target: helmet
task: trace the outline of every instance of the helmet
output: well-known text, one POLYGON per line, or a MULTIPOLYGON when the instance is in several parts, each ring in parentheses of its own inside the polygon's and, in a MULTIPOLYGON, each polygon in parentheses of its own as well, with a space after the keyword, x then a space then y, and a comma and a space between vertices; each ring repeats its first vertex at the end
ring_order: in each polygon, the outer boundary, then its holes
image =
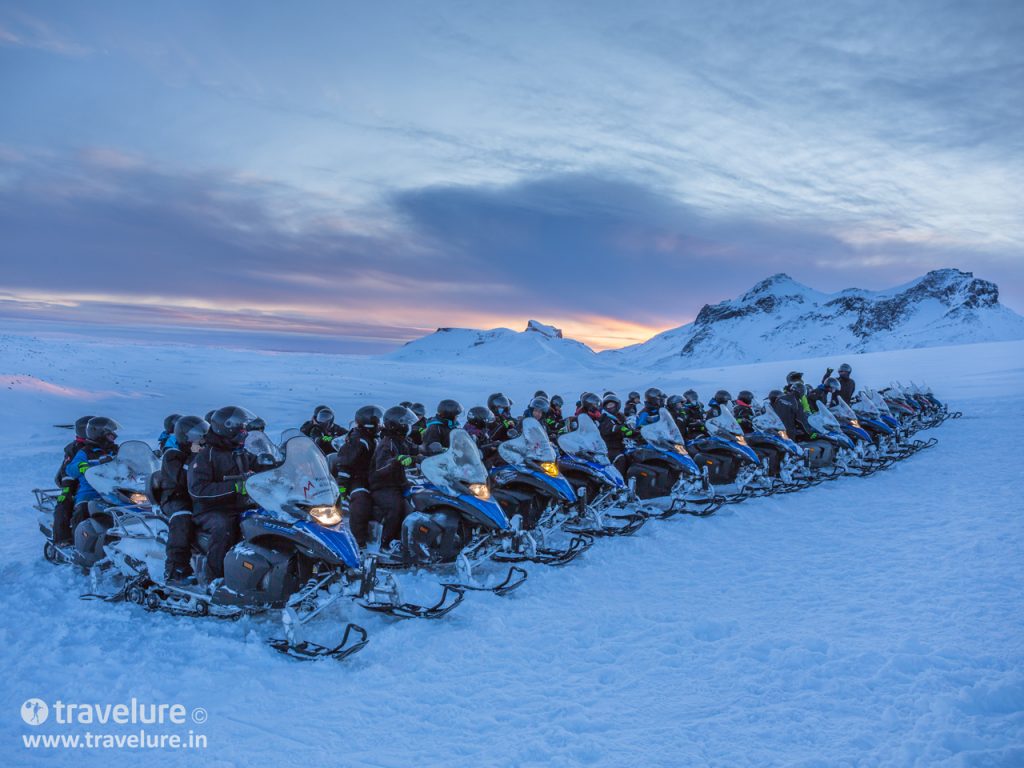
POLYGON ((426 414, 426 410, 424 404, 417 402, 413 402, 411 405, 407 406, 419 419, 425 418, 426 414))
POLYGON ((251 432, 258 431, 263 432, 266 428, 266 422, 262 417, 256 416, 251 420, 247 426, 247 431, 251 432))
POLYGON ((738 393, 737 400, 746 404, 752 404, 755 398, 754 394, 748 390, 743 390, 738 393))
POLYGON ((488 397, 487 404, 488 409, 497 415, 504 413, 508 413, 512 404, 510 399, 502 393, 494 393, 488 397))
POLYGON ((404 406, 399 405, 391 407, 384 412, 383 417, 383 424, 384 428, 400 432, 402 434, 407 434, 410 427, 416 423, 417 419, 416 415, 409 409, 404 406))
POLYGON ((773 404, 777 399, 783 395, 783 391, 776 389, 772 389, 768 394, 768 401, 773 404))
POLYGON ((651 387, 644 394, 644 401, 647 406, 654 407, 661 407, 664 403, 665 399, 665 395, 659 388, 651 387))
POLYGON ((641 398, 640 397, 640 393, 636 391, 631 391, 628 396, 628 401, 635 402, 639 402, 641 398))
POLYGON ((207 422, 210 422, 215 411, 216 410, 210 409, 212 410, 208 411, 204 418, 207 422))
POLYGON ((849 375, 852 371, 852 367, 847 363, 844 363, 839 366, 838 371, 841 375, 845 374, 849 375))
POLYGON ((562 408, 564 404, 564 399, 559 395, 554 395, 550 400, 551 406, 558 409, 562 408))
POLYGON ((464 411, 463 407, 458 401, 451 399, 445 399, 440 401, 437 407, 437 415, 446 420, 453 421, 464 411))
POLYGON ((725 405, 732 401, 732 396, 728 391, 724 390, 718 390, 715 394, 713 400, 717 403, 721 405, 725 405))
POLYGON ((116 441, 118 428, 120 430, 120 425, 114 420, 107 417, 98 416, 90 419, 86 426, 86 438, 93 443, 100 444, 106 442, 112 443, 116 441))
POLYGON ((786 380, 787 384, 792 384, 798 381, 802 381, 803 372, 790 371, 787 375, 786 380))
POLYGON ((182 415, 174 413, 167 416, 163 422, 163 431, 168 434, 173 434, 175 424, 182 415))
POLYGON ((328 427, 334 423, 335 419, 335 415, 332 409, 326 406, 320 406, 315 412, 313 421, 318 425, 322 427, 328 427))
POLYGON ((400 405, 407 408, 412 409, 413 403, 410 401, 401 401, 400 405))
POLYGON ((546 399, 548 399, 548 396, 546 392, 542 390, 539 390, 534 393, 534 398, 538 398, 538 397, 546 399))
POLYGON ((676 411, 680 405, 685 401, 682 395, 675 394, 668 397, 666 403, 666 407, 671 411, 676 411))
POLYGON ((226 406, 216 410, 208 420, 210 425, 210 431, 214 434, 232 441, 239 442, 243 438, 249 423, 255 418, 253 414, 244 408, 236 406, 226 406))
POLYGON ((622 403, 619 397, 612 393, 613 394, 606 394, 602 404, 605 409, 613 414, 617 413, 621 408, 622 403))
POLYGON ((794 394, 798 397, 801 397, 805 395, 807 391, 807 386, 803 382, 798 380, 792 383, 789 388, 790 392, 794 394))
POLYGON ((580 401, 583 407, 587 410, 596 410, 601 408, 601 400, 598 395, 592 392, 586 392, 581 395, 580 401))
POLYGON ((206 434, 210 428, 210 424, 205 420, 197 416, 180 416, 177 420, 174 427, 174 434, 177 442, 180 449, 184 449, 187 445, 198 443, 206 434))
POLYGON ((379 429, 383 415, 383 411, 379 406, 373 405, 366 405, 359 408, 356 412, 354 418, 356 425, 360 427, 366 428, 379 429))
POLYGON ((700 402, 699 394, 693 389, 688 389, 682 394, 687 403, 696 404, 700 402))
POLYGON ((841 388, 841 385, 837 378, 832 377, 828 377, 824 383, 824 387, 826 391, 831 392, 839 392, 841 388))
POLYGON ((83 416, 75 421, 74 429, 76 437, 83 440, 87 440, 86 428, 89 421, 95 417, 91 416, 83 416))
POLYGON ((528 412, 532 413, 533 410, 540 410, 543 414, 547 414, 550 410, 550 403, 545 397, 534 397, 529 404, 528 412))
POLYGON ((489 409, 483 406, 475 406, 469 409, 467 416, 467 421, 471 424, 480 428, 495 421, 495 416, 489 409))

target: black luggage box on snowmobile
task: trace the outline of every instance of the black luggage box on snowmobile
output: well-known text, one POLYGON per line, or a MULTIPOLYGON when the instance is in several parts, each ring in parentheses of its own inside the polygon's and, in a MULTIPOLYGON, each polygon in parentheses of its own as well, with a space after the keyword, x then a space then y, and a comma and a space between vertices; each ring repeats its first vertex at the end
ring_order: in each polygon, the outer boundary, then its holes
POLYGON ((834 463, 837 453, 837 449, 834 443, 823 440, 815 440, 801 443, 807 454, 808 466, 812 469, 818 469, 830 466, 834 463))
POLYGON ((735 481, 740 468, 740 461, 729 455, 699 452, 692 457, 700 468, 706 467, 708 472, 708 480, 714 485, 728 485, 735 481))
POLYGON ((648 499, 670 496, 678 474, 667 467, 644 463, 632 463, 627 472, 627 482, 635 480, 635 492, 640 499, 648 499))

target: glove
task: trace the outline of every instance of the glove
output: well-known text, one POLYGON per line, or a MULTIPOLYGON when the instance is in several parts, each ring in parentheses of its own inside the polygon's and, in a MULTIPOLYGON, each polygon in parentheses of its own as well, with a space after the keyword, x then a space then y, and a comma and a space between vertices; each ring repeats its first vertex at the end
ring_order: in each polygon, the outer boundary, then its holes
POLYGON ((77 466, 79 473, 84 474, 90 466, 90 462, 86 461, 80 461, 77 466))
POLYGON ((333 441, 334 437, 328 435, 325 435, 321 436, 320 440, 324 442, 329 443, 333 441))
POLYGON ((397 457, 397 460, 401 466, 406 467, 410 467, 414 462, 413 457, 408 455, 401 455, 397 457))
POLYGON ((816 432, 812 432, 810 436, 810 439, 815 440, 819 438, 820 437, 818 433, 816 432))
POLYGON ((246 490, 244 481, 239 481, 234 484, 234 489, 236 493, 244 496, 247 495, 247 490, 246 490))
POLYGON ((68 496, 69 490, 68 488, 62 488, 60 493, 57 497, 57 502, 60 503, 64 502, 68 496))
POLYGON ((342 498, 346 495, 347 491, 347 487, 344 485, 339 484, 338 486, 339 494, 342 498))
POLYGON ((620 427, 620 430, 624 436, 628 437, 633 435, 634 433, 633 429, 625 425, 620 427))
POLYGON ((834 372, 834 368, 829 367, 826 371, 825 377, 828 378, 834 372))

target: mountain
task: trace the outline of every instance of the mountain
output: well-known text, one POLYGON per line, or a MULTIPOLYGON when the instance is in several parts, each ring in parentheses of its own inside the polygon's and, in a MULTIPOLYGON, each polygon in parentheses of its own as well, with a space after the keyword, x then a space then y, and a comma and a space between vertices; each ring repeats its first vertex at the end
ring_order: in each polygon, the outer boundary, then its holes
POLYGON ((591 365, 598 362, 598 355, 582 342, 564 338, 561 329, 531 319, 522 333, 506 328, 480 330, 456 328, 438 328, 434 333, 409 342, 386 358, 408 362, 459 362, 486 365, 506 365, 513 361, 516 365, 555 366, 570 362, 577 364, 591 365))
POLYGON ((901 286, 881 292, 852 288, 831 294, 816 291, 780 273, 759 282, 739 298, 704 307, 693 322, 662 333, 641 344, 600 354, 613 362, 634 366, 680 363, 698 366, 776 360, 848 352, 865 352, 1024 338, 1024 318, 998 303, 998 286, 957 269, 940 269, 901 286))

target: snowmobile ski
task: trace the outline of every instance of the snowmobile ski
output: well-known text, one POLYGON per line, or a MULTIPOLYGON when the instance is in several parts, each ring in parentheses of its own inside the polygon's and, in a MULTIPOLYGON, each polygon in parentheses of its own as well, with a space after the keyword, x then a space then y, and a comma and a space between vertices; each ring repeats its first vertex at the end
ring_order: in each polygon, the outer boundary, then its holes
POLYGON ((362 650, 368 643, 368 634, 365 629, 358 625, 349 622, 339 644, 333 647, 324 646, 310 641, 304 641, 293 643, 284 638, 270 639, 267 643, 276 650, 294 659, 301 661, 307 661, 325 658, 331 658, 340 661, 345 659, 362 650), (354 633, 357 637, 349 640, 354 633))

